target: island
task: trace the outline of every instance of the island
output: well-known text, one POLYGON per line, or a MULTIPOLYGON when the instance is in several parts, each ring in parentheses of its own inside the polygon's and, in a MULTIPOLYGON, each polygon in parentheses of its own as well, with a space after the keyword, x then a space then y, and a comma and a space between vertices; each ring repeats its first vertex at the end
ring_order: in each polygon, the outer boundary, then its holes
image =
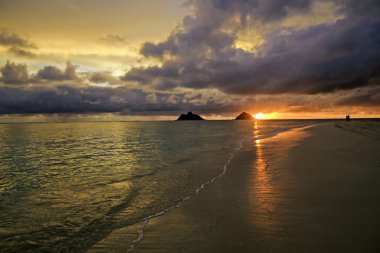
POLYGON ((242 112, 240 115, 235 118, 235 120, 251 120, 253 119, 252 115, 245 112, 242 112))
POLYGON ((178 121, 187 120, 205 120, 202 117, 196 114, 193 114, 191 111, 189 112, 185 115, 186 114, 181 114, 179 118, 177 119, 178 121))

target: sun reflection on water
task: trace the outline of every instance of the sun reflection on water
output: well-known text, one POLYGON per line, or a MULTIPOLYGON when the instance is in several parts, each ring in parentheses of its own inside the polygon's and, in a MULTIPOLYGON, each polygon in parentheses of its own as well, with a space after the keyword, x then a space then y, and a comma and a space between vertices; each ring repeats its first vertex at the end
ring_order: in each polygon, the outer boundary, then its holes
POLYGON ((250 191, 250 199, 252 210, 252 222, 260 228, 270 231, 278 229, 284 224, 283 211, 280 207, 286 202, 286 192, 289 182, 287 175, 287 159, 289 151, 294 147, 302 140, 310 135, 304 128, 297 128, 283 132, 269 138, 262 138, 263 134, 266 130, 263 122, 258 121, 254 123, 252 132, 254 139, 252 145, 255 155, 255 159, 253 163, 250 191))
MULTIPOLYGON (((255 139, 253 142, 254 149, 256 153, 256 158, 253 165, 253 173, 251 193, 251 201, 253 201, 254 215, 255 213, 254 222, 258 226, 262 227, 266 227, 273 224, 274 220, 271 213, 272 213, 276 205, 276 196, 275 189, 271 182, 271 177, 268 171, 269 165, 266 159, 264 149, 265 151, 265 139, 255 139)), ((255 122, 253 126, 253 134, 255 138, 260 137, 260 127, 258 122, 255 122)))
POLYGON ((266 211, 270 211, 273 210, 274 204, 274 199, 273 194, 274 190, 272 185, 270 181, 270 176, 268 172, 268 164, 265 159, 263 148, 264 142, 263 140, 255 140, 256 155, 255 168, 256 172, 255 173, 256 184, 257 184, 256 188, 256 192, 259 203, 262 209, 266 211))

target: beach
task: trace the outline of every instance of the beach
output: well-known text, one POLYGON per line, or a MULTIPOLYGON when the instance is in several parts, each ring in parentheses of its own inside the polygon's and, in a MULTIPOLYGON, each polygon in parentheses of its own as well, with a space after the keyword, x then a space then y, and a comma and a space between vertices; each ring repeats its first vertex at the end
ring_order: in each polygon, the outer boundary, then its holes
POLYGON ((174 209, 180 204, 201 192, 224 175, 230 162, 241 150, 243 142, 254 139, 268 137, 295 127, 309 125, 317 121, 292 121, 264 121, 259 125, 254 122, 218 121, 176 122, 172 121, 140 122, 88 122, 0 124, 0 224, 0 252, 27 252, 31 251, 68 252, 84 252, 94 245, 95 249, 100 243, 103 252, 113 251, 116 245, 124 250, 133 247, 137 238, 142 238, 141 221, 144 225, 147 220, 174 209), (114 242, 106 244, 96 242, 108 241, 118 229, 127 230, 114 242))
MULTIPOLYGON (((134 252, 380 252, 380 184, 380 143, 367 136, 355 133, 347 126, 331 123, 287 131, 270 138, 246 142, 241 150, 231 162, 225 175, 182 204, 177 208, 149 220, 144 228, 142 240, 134 247, 134 252)), ((93 246, 88 252, 102 252, 103 246, 112 247, 114 252, 124 252, 130 248, 123 240, 127 235, 131 236, 127 228, 112 231, 109 236, 93 246)))
POLYGON ((378 252, 380 193, 378 183, 380 176, 379 121, 284 120, 264 121, 142 122, 26 123, 14 124, 0 124, 0 212, 0 252, 234 252, 378 252))

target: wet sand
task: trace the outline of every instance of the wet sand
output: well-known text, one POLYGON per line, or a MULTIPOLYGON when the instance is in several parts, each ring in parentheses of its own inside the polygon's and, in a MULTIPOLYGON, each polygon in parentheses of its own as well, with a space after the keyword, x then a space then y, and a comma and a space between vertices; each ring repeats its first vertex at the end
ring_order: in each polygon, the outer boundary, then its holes
MULTIPOLYGON (((232 161, 225 175, 177 208, 159 217, 150 220, 145 228, 143 240, 136 246, 134 252, 303 252, 380 252, 380 143, 358 134, 337 127, 331 124, 289 131, 268 139, 246 143, 243 149, 232 161)), ((120 241, 126 229, 114 232, 101 243, 97 245, 97 250, 113 241, 113 252, 125 252, 128 248, 120 241)))

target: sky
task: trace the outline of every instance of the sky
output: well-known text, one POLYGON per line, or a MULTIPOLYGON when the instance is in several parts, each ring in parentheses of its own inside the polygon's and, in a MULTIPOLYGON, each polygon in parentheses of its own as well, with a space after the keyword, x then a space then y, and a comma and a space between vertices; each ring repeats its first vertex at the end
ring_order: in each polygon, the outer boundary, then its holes
POLYGON ((136 118, 169 119, 181 113, 191 110, 210 119, 232 118, 244 111, 254 114, 261 112, 268 118, 341 118, 348 114, 357 117, 380 117, 380 1, 374 0, 159 0, 0 0, 0 115, 7 116, 19 114, 44 115, 71 114, 99 114, 129 116, 136 118))

